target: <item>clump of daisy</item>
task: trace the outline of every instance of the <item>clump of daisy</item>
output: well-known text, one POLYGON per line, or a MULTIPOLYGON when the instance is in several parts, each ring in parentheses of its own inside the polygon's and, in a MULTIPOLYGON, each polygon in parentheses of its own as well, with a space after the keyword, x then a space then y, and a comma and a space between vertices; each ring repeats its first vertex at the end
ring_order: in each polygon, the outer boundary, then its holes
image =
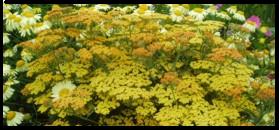
POLYGON ((246 22, 242 25, 245 29, 246 28, 252 32, 255 32, 256 29, 260 27, 261 23, 260 18, 257 16, 251 16, 251 17, 246 20, 246 22))
POLYGON ((16 126, 22 123, 24 116, 25 115, 19 112, 13 111, 9 111, 6 113, 7 125, 10 126, 16 126))
POLYGON ((244 12, 242 11, 237 11, 233 16, 234 19, 244 22, 242 21, 245 21, 246 17, 245 19, 244 12))
POLYGON ((51 96, 53 99, 55 101, 62 97, 66 97, 70 95, 71 93, 76 87, 71 81, 64 81, 57 83, 52 89, 52 94, 51 96))
POLYGON ((196 20, 201 21, 206 17, 207 13, 204 9, 200 8, 195 8, 189 12, 189 15, 196 19, 196 20))

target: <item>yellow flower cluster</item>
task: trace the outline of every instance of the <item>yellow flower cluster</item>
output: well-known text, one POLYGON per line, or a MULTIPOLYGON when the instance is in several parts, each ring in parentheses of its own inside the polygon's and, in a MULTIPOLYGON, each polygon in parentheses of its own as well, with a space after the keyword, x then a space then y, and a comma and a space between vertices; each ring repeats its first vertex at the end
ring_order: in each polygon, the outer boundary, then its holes
MULTIPOLYGON (((251 97, 255 97, 260 101, 274 99, 274 89, 270 87, 262 87, 261 82, 250 83, 254 73, 242 59, 246 58, 244 53, 235 48, 227 48, 225 44, 229 44, 222 37, 215 34, 224 26, 223 22, 207 20, 203 21, 196 21, 185 16, 183 12, 176 11, 183 6, 177 5, 173 6, 175 14, 181 16, 183 20, 178 23, 171 21, 175 16, 154 13, 150 5, 142 5, 133 13, 127 13, 116 9, 101 11, 93 7, 69 8, 63 8, 56 5, 43 18, 53 23, 53 28, 40 31, 33 40, 20 43, 22 58, 16 64, 18 69, 27 70, 26 76, 30 79, 21 90, 22 94, 28 98, 27 102, 38 106, 38 112, 59 117, 50 125, 77 125, 76 121, 72 123, 67 117, 76 117, 90 123, 89 125, 172 125, 195 126, 238 125, 250 119, 240 114, 248 110, 259 115, 259 107, 251 97)), ((199 12, 204 10, 194 9, 199 12)))

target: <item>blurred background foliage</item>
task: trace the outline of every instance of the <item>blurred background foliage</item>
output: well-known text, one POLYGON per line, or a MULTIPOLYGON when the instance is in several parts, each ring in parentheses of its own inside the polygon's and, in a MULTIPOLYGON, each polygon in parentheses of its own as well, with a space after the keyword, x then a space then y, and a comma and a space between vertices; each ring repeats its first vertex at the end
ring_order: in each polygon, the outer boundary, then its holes
MULTIPOLYGON (((246 17, 247 18, 253 15, 256 15, 260 17, 263 25, 274 27, 275 25, 275 5, 273 4, 224 4, 221 10, 224 10, 229 7, 235 5, 237 5, 238 9, 244 12, 246 17)), ((47 11, 51 9, 52 5, 53 4, 33 4, 30 6, 34 7, 38 7, 42 8, 42 14, 44 15, 47 11)), ((157 12, 164 13, 168 13, 168 7, 164 4, 156 4, 155 9, 157 12)), ((120 7, 131 6, 137 6, 137 4, 111 4, 111 6, 116 7, 116 6, 120 7)), ((199 4, 191 4, 190 8, 201 7, 201 5, 199 4)), ((68 4, 62 4, 64 5, 59 5, 62 6, 73 6, 68 4)))

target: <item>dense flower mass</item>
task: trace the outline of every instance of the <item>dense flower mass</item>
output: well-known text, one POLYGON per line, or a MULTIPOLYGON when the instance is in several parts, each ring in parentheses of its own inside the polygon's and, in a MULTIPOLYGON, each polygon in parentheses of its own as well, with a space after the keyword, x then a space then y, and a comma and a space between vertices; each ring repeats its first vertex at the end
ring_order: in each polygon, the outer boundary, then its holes
POLYGON ((52 5, 49 11, 27 5, 3 4, 3 27, 3 54, 4 58, 3 69, 3 124, 10 126, 23 125, 64 126, 96 125, 147 126, 246 126, 257 125, 274 125, 275 119, 275 49, 274 30, 266 26, 261 18, 255 15, 246 18, 246 14, 235 6, 227 6, 223 4, 204 4, 200 5, 180 4, 169 4, 163 5, 141 4, 134 6, 117 6, 105 4, 96 4, 52 5), (158 6, 164 6, 167 11, 163 12, 158 11, 158 6))

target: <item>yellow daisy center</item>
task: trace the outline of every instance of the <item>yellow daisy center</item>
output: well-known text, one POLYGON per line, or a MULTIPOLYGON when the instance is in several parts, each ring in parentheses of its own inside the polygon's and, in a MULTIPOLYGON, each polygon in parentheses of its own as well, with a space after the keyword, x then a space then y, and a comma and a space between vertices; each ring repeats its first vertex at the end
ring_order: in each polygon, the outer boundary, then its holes
POLYGON ((30 11, 26 11, 22 13, 23 16, 31 18, 32 17, 34 17, 34 13, 30 11))
POLYGON ((65 97, 69 95, 70 91, 69 89, 65 88, 63 88, 59 93, 60 98, 61 97, 65 97))
POLYGON ((174 11, 175 15, 179 16, 183 15, 181 11, 179 10, 175 10, 175 13, 174 11))
POLYGON ((30 25, 26 25, 22 28, 27 30, 32 28, 32 26, 30 25))
POLYGON ((195 8, 194 11, 200 13, 202 13, 204 10, 201 8, 195 8))
POLYGON ((16 17, 16 15, 12 14, 8 16, 8 19, 15 19, 16 17))
POLYGON ((43 23, 37 23, 36 22, 35 27, 39 27, 43 26, 43 23))
POLYGON ((16 113, 12 111, 11 111, 7 113, 6 116, 7 120, 11 120, 14 119, 15 115, 16 117, 16 113))
POLYGON ((16 17, 15 19, 14 17, 14 21, 18 23, 22 20, 21 19, 20 17, 16 17))

